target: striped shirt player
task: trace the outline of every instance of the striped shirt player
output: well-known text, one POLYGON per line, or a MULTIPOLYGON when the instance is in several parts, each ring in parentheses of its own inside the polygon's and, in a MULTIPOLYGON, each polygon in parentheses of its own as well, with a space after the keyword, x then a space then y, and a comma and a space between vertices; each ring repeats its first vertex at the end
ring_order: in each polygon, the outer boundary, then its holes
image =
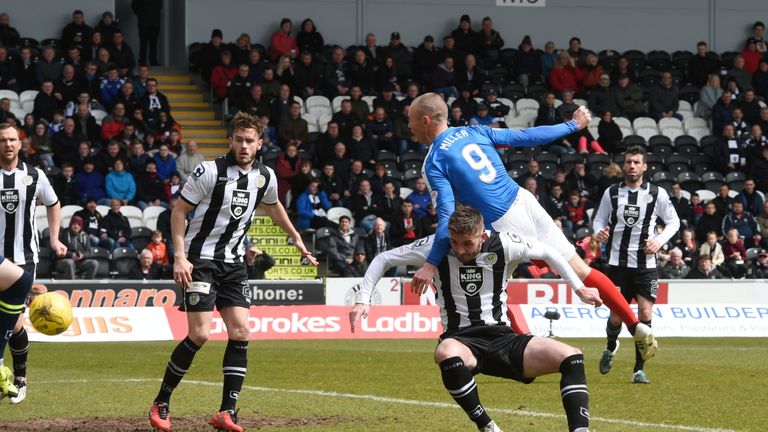
POLYGON ((43 171, 25 162, 19 162, 15 169, 8 171, 4 169, 0 169, 2 176, 2 189, 0 189, 0 205, 3 215, 0 219, 0 240, 4 246, 3 253, 6 257, 34 276, 35 265, 39 262, 39 252, 40 246, 36 221, 36 204, 38 199, 47 207, 51 208, 58 205, 59 201, 48 179, 43 171))
MULTIPOLYGON (((554 248, 536 240, 509 233, 497 233, 488 231, 488 239, 472 264, 463 264, 451 250, 440 263, 434 284, 437 289, 436 302, 441 309, 441 316, 444 332, 476 325, 508 325, 506 293, 507 280, 519 263, 532 259, 543 260, 550 263, 574 290, 581 289, 584 285, 562 256, 554 248)), ((362 281, 356 288, 356 303, 369 304, 375 286, 389 269, 401 265, 423 265, 433 247, 436 235, 434 234, 409 244, 377 255, 369 266, 362 281)))
POLYGON ((243 263, 244 251, 243 241, 251 224, 253 211, 262 202, 267 205, 275 205, 278 200, 276 175, 272 169, 260 163, 255 163, 252 169, 245 174, 234 162, 230 153, 213 161, 204 161, 197 165, 181 192, 180 198, 195 207, 195 216, 188 225, 185 237, 186 254, 189 259, 215 260, 230 263, 243 263))
MULTIPOLYGON (((608 188, 604 193, 593 221, 593 228, 599 241, 607 241, 607 254, 609 262, 608 275, 620 289, 627 302, 637 300, 639 320, 651 328, 652 310, 657 294, 659 277, 655 253, 680 229, 680 220, 666 190, 643 180, 647 167, 645 148, 634 146, 625 151, 623 170, 624 177, 623 181, 608 188), (662 233, 656 234, 657 219, 661 219, 665 225, 662 233)), ((608 342, 600 363, 600 371, 604 374, 609 372, 619 346, 618 337, 621 331, 621 321, 612 313, 608 320, 606 330, 608 342)), ((636 345, 635 350, 636 358, 632 383, 650 383, 643 370, 644 359, 640 350, 636 345)))
MULTIPOLYGON (((538 376, 561 372, 561 397, 568 421, 569 431, 586 432, 589 421, 589 395, 584 372, 583 356, 579 350, 552 339, 514 333, 507 319, 506 290, 508 274, 522 261, 530 259, 545 259, 563 275, 566 281, 581 297, 584 290, 597 291, 593 288, 586 288, 565 259, 555 248, 533 239, 525 238, 508 232, 494 233, 484 230, 483 219, 477 210, 460 205, 449 219, 450 237, 452 248, 439 264, 435 280, 436 294, 444 330, 434 354, 445 388, 482 432, 496 432, 501 431, 482 406, 473 375, 479 373, 530 383, 538 376)), ((421 264, 426 261, 436 236, 430 236, 375 257, 358 289, 356 303, 349 315, 354 333, 357 318, 368 315, 371 291, 389 267, 404 264, 421 264)))

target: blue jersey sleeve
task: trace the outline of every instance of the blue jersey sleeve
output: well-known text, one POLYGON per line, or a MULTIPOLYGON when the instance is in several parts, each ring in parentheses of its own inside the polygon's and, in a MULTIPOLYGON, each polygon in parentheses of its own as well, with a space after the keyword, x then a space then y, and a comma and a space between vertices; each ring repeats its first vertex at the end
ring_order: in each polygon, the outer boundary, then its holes
POLYGON ((448 221, 450 217, 455 209, 455 200, 451 184, 445 172, 435 167, 435 164, 429 163, 425 166, 425 172, 427 179, 433 198, 433 202, 438 214, 438 224, 436 230, 434 242, 428 257, 427 262, 436 266, 444 259, 450 248, 450 242, 448 230, 448 221))
POLYGON ((549 143, 578 131, 578 126, 576 122, 572 120, 558 125, 533 127, 522 130, 491 128, 482 128, 486 136, 493 142, 496 147, 531 147, 549 143))

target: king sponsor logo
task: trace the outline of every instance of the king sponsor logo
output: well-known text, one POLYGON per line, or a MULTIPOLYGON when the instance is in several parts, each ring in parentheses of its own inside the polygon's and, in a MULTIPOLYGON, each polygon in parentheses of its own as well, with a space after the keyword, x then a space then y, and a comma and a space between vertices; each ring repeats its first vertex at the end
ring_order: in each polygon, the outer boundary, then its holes
POLYGON ((469 296, 473 296, 478 293, 483 284, 483 268, 476 266, 459 266, 459 280, 461 289, 469 296))

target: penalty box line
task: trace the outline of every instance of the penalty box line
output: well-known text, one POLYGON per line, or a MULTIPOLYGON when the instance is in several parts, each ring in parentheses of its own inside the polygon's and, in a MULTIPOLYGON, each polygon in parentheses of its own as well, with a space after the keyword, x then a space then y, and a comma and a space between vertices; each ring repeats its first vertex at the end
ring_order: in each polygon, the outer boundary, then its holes
MULTIPOLYGON (((288 389, 243 385, 243 389, 262 392, 296 394, 326 397, 356 399, 388 403, 425 407, 460 409, 458 405, 450 403, 396 398, 375 395, 346 393, 304 389, 288 389)), ((729 429, 654 423, 602 417, 591 417, 589 421, 646 428, 652 428, 696 432, 736 432, 735 430, 729 429)), ((36 382, 40 384, 61 384, 107 382, 131 382, 138 383, 161 382, 161 379, 151 378, 130 378, 126 379, 96 379, 52 380, 36 382)), ((559 414, 503 408, 487 407, 488 411, 526 417, 567 419, 564 414, 559 414)), ((222 388, 222 383, 198 380, 183 380, 182 383, 202 386, 222 388)))

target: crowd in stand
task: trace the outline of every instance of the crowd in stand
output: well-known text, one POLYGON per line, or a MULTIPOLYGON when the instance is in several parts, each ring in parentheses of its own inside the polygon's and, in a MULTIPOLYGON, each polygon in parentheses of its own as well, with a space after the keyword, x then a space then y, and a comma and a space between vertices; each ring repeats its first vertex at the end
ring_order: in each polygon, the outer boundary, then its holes
MULTIPOLYGON (((395 31, 386 45, 379 45, 375 34, 366 35, 364 44, 345 47, 329 44, 310 18, 303 21, 296 32, 290 19, 281 20, 269 43, 262 46, 244 33, 228 44, 221 30, 213 29, 210 41, 190 46, 190 64, 199 70, 213 97, 231 112, 239 110, 255 113, 268 122, 262 161, 276 170, 281 198, 302 230, 331 228, 328 258, 331 269, 340 275, 361 275, 375 254, 434 232, 437 217, 419 170, 427 147, 412 137, 407 118, 410 102, 422 92, 433 91, 445 95, 452 127, 472 124, 506 127, 556 124, 570 119, 579 104, 586 104, 597 118, 594 126, 537 149, 507 151, 504 157, 512 177, 534 194, 595 267, 603 264, 603 247, 589 236, 590 216, 603 190, 621 180, 620 153, 630 139, 640 138, 651 152, 649 180, 663 180, 685 225, 660 255, 670 277, 762 277, 768 241, 761 236, 768 225, 768 211, 762 193, 768 190, 768 110, 763 102, 768 96, 768 60, 762 22, 757 22, 742 51, 716 55, 701 41, 693 53, 589 51, 576 36, 561 51, 549 40, 538 50, 529 36, 522 37, 518 46, 510 49, 488 16, 476 28, 468 15, 462 15, 456 29, 436 41, 430 34, 416 47, 407 47, 395 31), (670 170, 672 151, 683 151, 683 122, 695 145, 678 172, 692 173, 699 185, 720 193, 702 196, 687 183, 655 174, 670 170), (309 105, 315 96, 324 96, 329 109, 316 119, 309 105), (343 218, 328 215, 342 206, 349 210, 343 218), (658 133, 670 125, 681 132, 673 135, 658 133), (655 130, 654 137, 641 137, 643 127, 655 130), (531 99, 536 103, 523 109, 521 102, 531 99)), ((137 63, 112 15, 106 12, 94 30, 87 26, 78 10, 56 44, 37 47, 27 45, 2 13, 0 24, 0 89, 39 90, 31 114, 16 120, 5 100, 0 101, 0 121, 15 121, 25 136, 23 152, 27 160, 53 172, 62 203, 108 204, 117 215, 121 205, 168 206, 200 157, 194 142, 182 143, 182 131, 142 58, 137 63), (110 112, 100 123, 91 115, 94 109, 110 112)), ((113 232, 104 237, 100 226, 91 244, 118 248, 131 240, 113 232)))

